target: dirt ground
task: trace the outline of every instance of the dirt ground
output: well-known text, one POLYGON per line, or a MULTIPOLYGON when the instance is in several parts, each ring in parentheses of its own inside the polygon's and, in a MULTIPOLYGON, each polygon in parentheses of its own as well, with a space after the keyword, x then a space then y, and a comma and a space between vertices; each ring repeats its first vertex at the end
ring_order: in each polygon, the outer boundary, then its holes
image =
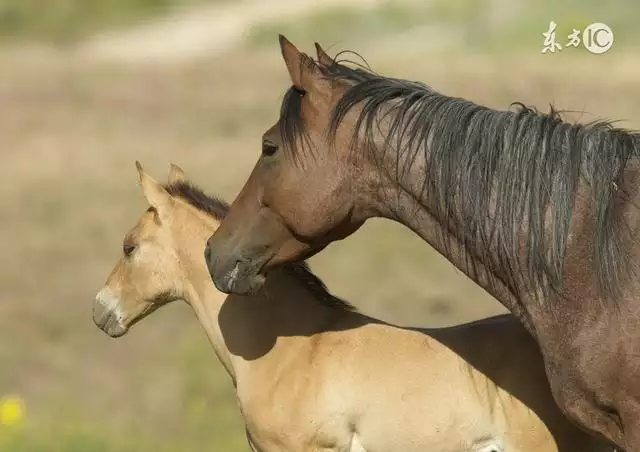
MULTIPOLYGON (((58 450, 124 450, 132 444, 181 445, 186 450, 200 450, 205 442, 209 450, 247 450, 239 417, 232 398, 232 388, 188 308, 178 304, 161 309, 121 339, 113 341, 97 330, 91 320, 91 302, 120 254, 123 234, 134 224, 146 206, 137 182, 134 161, 138 158, 157 179, 165 179, 169 162, 178 163, 195 183, 230 200, 241 187, 259 153, 261 133, 274 122, 288 81, 275 40, 272 49, 231 51, 217 57, 171 66, 90 64, 59 54, 39 51, 7 52, 0 59, 0 248, 0 394, 15 393, 24 397, 28 412, 25 430, 40 438, 39 443, 5 450, 51 450, 42 445, 72 441, 58 450)), ((417 51, 394 52, 371 41, 356 48, 379 73, 423 81, 444 93, 463 97, 497 108, 507 108, 513 100, 546 109, 551 101, 557 108, 575 110, 570 116, 586 121, 597 118, 620 119, 625 126, 640 126, 638 63, 629 55, 614 52, 599 56, 582 53, 555 55, 496 56, 446 54, 419 56, 417 51)), ((386 220, 372 221, 354 236, 332 246, 310 262, 332 291, 349 300, 368 314, 405 325, 437 326, 462 322, 502 312, 502 307, 407 230, 386 220)), ((301 42, 300 46, 311 52, 313 42, 301 42)))

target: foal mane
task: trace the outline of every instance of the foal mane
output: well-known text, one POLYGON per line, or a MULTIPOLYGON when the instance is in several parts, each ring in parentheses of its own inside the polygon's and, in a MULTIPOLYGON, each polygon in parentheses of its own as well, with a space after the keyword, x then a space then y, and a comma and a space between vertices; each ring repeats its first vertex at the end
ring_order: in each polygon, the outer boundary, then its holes
MULTIPOLYGON (((163 186, 171 196, 179 198, 186 202, 197 209, 209 215, 218 221, 222 221, 229 211, 229 204, 218 198, 206 194, 198 187, 186 181, 179 181, 174 183, 163 186)), ((345 300, 331 294, 322 280, 313 273, 306 262, 286 264, 282 269, 301 283, 314 295, 314 299, 318 300, 326 306, 355 312, 356 308, 345 300)))
MULTIPOLYGON (((395 158, 395 168, 382 168, 383 157, 377 160, 380 168, 399 181, 417 161, 426 168, 419 197, 443 223, 443 243, 450 246, 444 235, 454 228, 459 227, 470 272, 476 272, 470 253, 478 253, 488 259, 492 252, 499 262, 493 262, 508 278, 506 282, 514 289, 519 281, 532 288, 538 287, 545 293, 551 288, 560 293, 562 289, 565 254, 576 191, 581 176, 590 184, 593 202, 594 258, 600 290, 603 295, 619 296, 623 269, 620 264, 628 261, 616 229, 615 200, 616 183, 629 158, 638 156, 640 149, 640 133, 619 128, 607 121, 579 124, 566 123, 553 107, 545 114, 516 102, 516 110, 498 111, 463 99, 443 95, 422 83, 382 76, 362 67, 352 68, 336 60, 328 67, 321 67, 324 77, 330 80, 345 80, 350 86, 333 109, 329 127, 329 142, 334 145, 338 126, 353 107, 359 107, 351 140, 351 150, 360 136, 368 150, 376 149, 395 158), (523 232, 526 238, 526 256, 523 263, 520 257, 520 239, 523 232), (389 129, 383 138, 380 134, 381 123, 389 129)), ((292 87, 286 95, 281 108, 280 131, 288 153, 300 152, 296 140, 301 137, 308 142, 300 109, 303 93, 292 87)))

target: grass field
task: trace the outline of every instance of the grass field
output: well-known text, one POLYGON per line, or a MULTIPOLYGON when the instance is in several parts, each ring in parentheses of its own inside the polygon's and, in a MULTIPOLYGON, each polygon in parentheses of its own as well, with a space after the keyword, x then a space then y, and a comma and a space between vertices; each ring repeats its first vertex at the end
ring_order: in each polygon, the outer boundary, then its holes
MULTIPOLYGON (((0 151, 3 173, 0 183, 0 252, 0 395, 19 394, 28 409, 23 423, 15 427, 0 426, 0 451, 105 451, 181 450, 248 451, 230 383, 188 307, 178 303, 160 310, 117 341, 107 338, 91 322, 91 302, 121 252, 121 239, 146 207, 138 185, 133 162, 138 158, 157 179, 165 178, 169 162, 179 163, 196 183, 231 200, 243 183, 259 153, 261 133, 275 121, 282 95, 288 84, 274 36, 265 27, 248 36, 247 44, 228 54, 195 63, 170 66, 88 65, 61 54, 36 57, 5 49, 0 60, 0 151)), ((345 46, 362 54, 377 72, 423 81, 446 94, 461 96, 500 109, 517 100, 545 109, 551 101, 557 108, 589 112, 570 116, 588 121, 598 117, 623 120, 623 125, 640 127, 638 64, 632 41, 601 57, 582 52, 540 55, 540 34, 548 24, 544 22, 529 43, 531 50, 505 53, 486 52, 428 52, 419 46, 393 51, 409 38, 392 27, 368 36, 363 32, 328 43, 334 52, 345 46)), ((350 300, 366 313, 401 324, 438 326, 460 322, 500 312, 502 308, 411 233, 388 221, 373 221, 349 240, 334 244, 310 263, 334 292, 350 300)), ((295 42, 311 52, 314 39, 292 23, 280 24, 295 42)))
MULTIPOLYGON (((115 27, 123 27, 154 16, 160 16, 205 0, 35 0, 1 0, 0 5, 0 40, 22 40, 35 39, 52 41, 58 43, 65 43, 85 37, 99 30, 115 27)), ((222 2, 231 0, 206 0, 210 2, 222 2)))

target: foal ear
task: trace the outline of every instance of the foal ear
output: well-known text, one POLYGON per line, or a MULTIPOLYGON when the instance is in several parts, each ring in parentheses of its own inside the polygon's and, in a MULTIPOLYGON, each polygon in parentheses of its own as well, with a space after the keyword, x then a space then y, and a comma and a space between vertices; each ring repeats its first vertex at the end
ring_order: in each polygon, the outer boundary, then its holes
POLYGON ((319 43, 315 42, 315 46, 317 54, 318 63, 322 66, 327 67, 329 67, 333 65, 334 61, 322 48, 319 43))
POLYGON ((301 52, 286 38, 280 34, 279 39, 282 55, 290 75, 293 85, 300 90, 307 92, 313 88, 316 81, 320 79, 321 75, 320 71, 318 67, 311 57, 301 52))
POLYGON ((171 203, 171 197, 161 184, 160 184, 143 170, 142 166, 139 161, 136 161, 136 166, 139 178, 139 182, 142 188, 144 196, 152 207, 156 209, 157 213, 162 211, 171 203))
POLYGON ((185 181, 186 177, 184 171, 178 166, 176 164, 170 163, 169 171, 168 180, 169 185, 179 184, 185 181))

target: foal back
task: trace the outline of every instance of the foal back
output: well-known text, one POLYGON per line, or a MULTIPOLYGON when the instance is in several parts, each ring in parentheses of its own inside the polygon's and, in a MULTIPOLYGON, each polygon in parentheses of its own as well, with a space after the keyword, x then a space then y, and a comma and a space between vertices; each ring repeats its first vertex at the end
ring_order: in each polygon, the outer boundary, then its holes
MULTIPOLYGON (((539 351, 533 339, 513 317, 507 315, 456 327, 432 330, 405 329, 369 319, 356 313, 346 313, 331 328, 310 338, 302 356, 298 356, 290 370, 282 373, 282 362, 273 364, 280 371, 277 381, 262 388, 254 387, 252 392, 263 394, 247 403, 244 413, 258 443, 268 443, 274 432, 290 432, 279 436, 284 442, 294 441, 282 450, 329 450, 338 452, 423 452, 427 450, 446 452, 607 452, 614 450, 575 427, 559 411, 552 398, 539 351), (325 447, 306 449, 304 445, 311 443, 325 447), (264 398, 264 393, 279 406, 287 409, 278 408, 264 398)), ((272 372, 266 366, 262 372, 272 372)))

